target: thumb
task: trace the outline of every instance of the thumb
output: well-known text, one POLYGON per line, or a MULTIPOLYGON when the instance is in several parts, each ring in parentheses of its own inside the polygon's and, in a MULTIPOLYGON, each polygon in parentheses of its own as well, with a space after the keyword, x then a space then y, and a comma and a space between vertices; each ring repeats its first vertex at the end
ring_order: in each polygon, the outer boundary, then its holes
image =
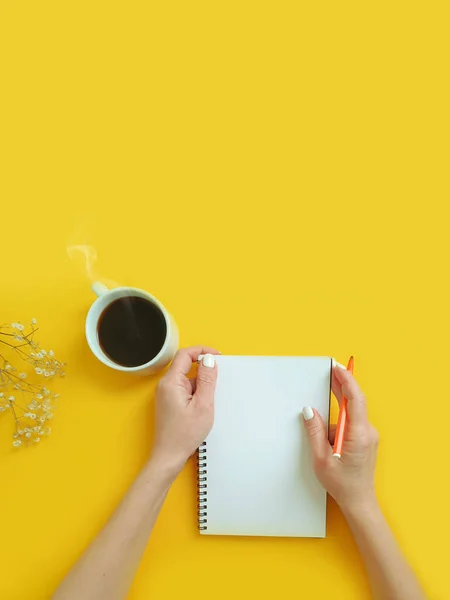
POLYGON ((196 381, 196 390, 194 396, 200 403, 213 404, 214 400, 214 395, 217 378, 217 367, 214 356, 211 354, 205 354, 198 366, 196 381))
POLYGON ((304 424, 311 449, 314 461, 325 461, 331 456, 332 451, 325 426, 321 417, 317 412, 309 406, 305 406, 302 410, 304 424))

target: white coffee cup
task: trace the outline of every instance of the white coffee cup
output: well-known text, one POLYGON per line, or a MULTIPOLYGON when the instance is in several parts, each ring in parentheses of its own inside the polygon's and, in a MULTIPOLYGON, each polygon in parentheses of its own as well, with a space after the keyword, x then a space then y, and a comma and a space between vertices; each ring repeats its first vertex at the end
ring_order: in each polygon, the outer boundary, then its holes
POLYGON ((126 287, 118 287, 110 290, 100 282, 94 282, 91 287, 94 293, 98 296, 90 308, 86 320, 86 336, 89 347, 95 356, 104 364, 116 370, 144 375, 151 374, 163 369, 173 358, 178 348, 179 336, 177 327, 173 318, 159 301, 149 293, 138 288, 126 287), (98 321, 105 308, 114 301, 123 297, 137 297, 146 299, 160 310, 166 321, 166 338, 160 351, 152 360, 139 366, 129 367, 121 365, 113 361, 103 352, 98 339, 98 321))

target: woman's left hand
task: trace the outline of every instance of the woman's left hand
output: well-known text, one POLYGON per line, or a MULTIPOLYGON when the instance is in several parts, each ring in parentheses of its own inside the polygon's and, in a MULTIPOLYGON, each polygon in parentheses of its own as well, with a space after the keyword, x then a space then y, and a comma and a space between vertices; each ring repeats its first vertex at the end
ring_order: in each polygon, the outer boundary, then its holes
POLYGON ((215 349, 201 346, 196 346, 179 350, 167 372, 159 383, 156 395, 156 415, 155 440, 152 452, 152 458, 173 470, 175 475, 181 470, 187 460, 205 439, 212 428, 214 416, 214 395, 217 376, 217 366, 213 355, 219 354, 215 349), (205 355, 198 366, 197 376, 189 380, 188 375, 193 365, 201 354, 205 355))

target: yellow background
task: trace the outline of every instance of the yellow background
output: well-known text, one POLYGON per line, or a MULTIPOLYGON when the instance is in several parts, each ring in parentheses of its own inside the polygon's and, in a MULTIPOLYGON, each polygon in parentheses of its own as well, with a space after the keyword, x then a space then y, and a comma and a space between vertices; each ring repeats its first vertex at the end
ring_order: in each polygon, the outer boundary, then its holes
MULTIPOLYGON (((291 354, 331 354, 343 361, 354 352, 357 375, 368 397, 371 418, 381 435, 377 480, 379 498, 401 544, 432 598, 449 598, 446 551, 450 532, 448 509, 449 234, 448 230, 449 162, 448 6, 446 2, 96 2, 76 1, 0 2, 1 266, 0 321, 39 319, 41 342, 70 363, 51 437, 38 447, 17 452, 11 447, 12 422, 8 414, 0 419, 1 490, 0 597, 10 600, 46 598, 103 524, 146 459, 151 445, 154 379, 136 380, 107 370, 92 357, 83 338, 84 317, 93 298, 87 277, 67 258, 67 245, 86 242, 99 250, 98 270, 106 277, 149 290, 164 302, 179 322, 182 345, 201 343, 217 346, 224 353, 291 354)), ((129 598, 336 598, 360 600, 369 596, 366 580, 346 524, 332 500, 329 504, 327 540, 201 538, 196 531, 194 465, 188 466, 175 484, 158 522, 129 598)))

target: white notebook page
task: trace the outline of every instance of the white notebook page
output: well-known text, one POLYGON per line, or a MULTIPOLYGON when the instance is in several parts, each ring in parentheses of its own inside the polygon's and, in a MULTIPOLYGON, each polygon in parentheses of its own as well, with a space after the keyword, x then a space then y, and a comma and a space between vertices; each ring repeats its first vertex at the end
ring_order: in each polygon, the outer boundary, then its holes
POLYGON ((219 374, 215 397, 215 423, 206 443, 207 494, 204 498, 206 524, 202 534, 268 536, 324 537, 326 532, 326 493, 314 475, 308 443, 301 419, 301 410, 304 405, 310 405, 317 409, 327 425, 329 417, 331 358, 317 357, 217 356, 219 374))

